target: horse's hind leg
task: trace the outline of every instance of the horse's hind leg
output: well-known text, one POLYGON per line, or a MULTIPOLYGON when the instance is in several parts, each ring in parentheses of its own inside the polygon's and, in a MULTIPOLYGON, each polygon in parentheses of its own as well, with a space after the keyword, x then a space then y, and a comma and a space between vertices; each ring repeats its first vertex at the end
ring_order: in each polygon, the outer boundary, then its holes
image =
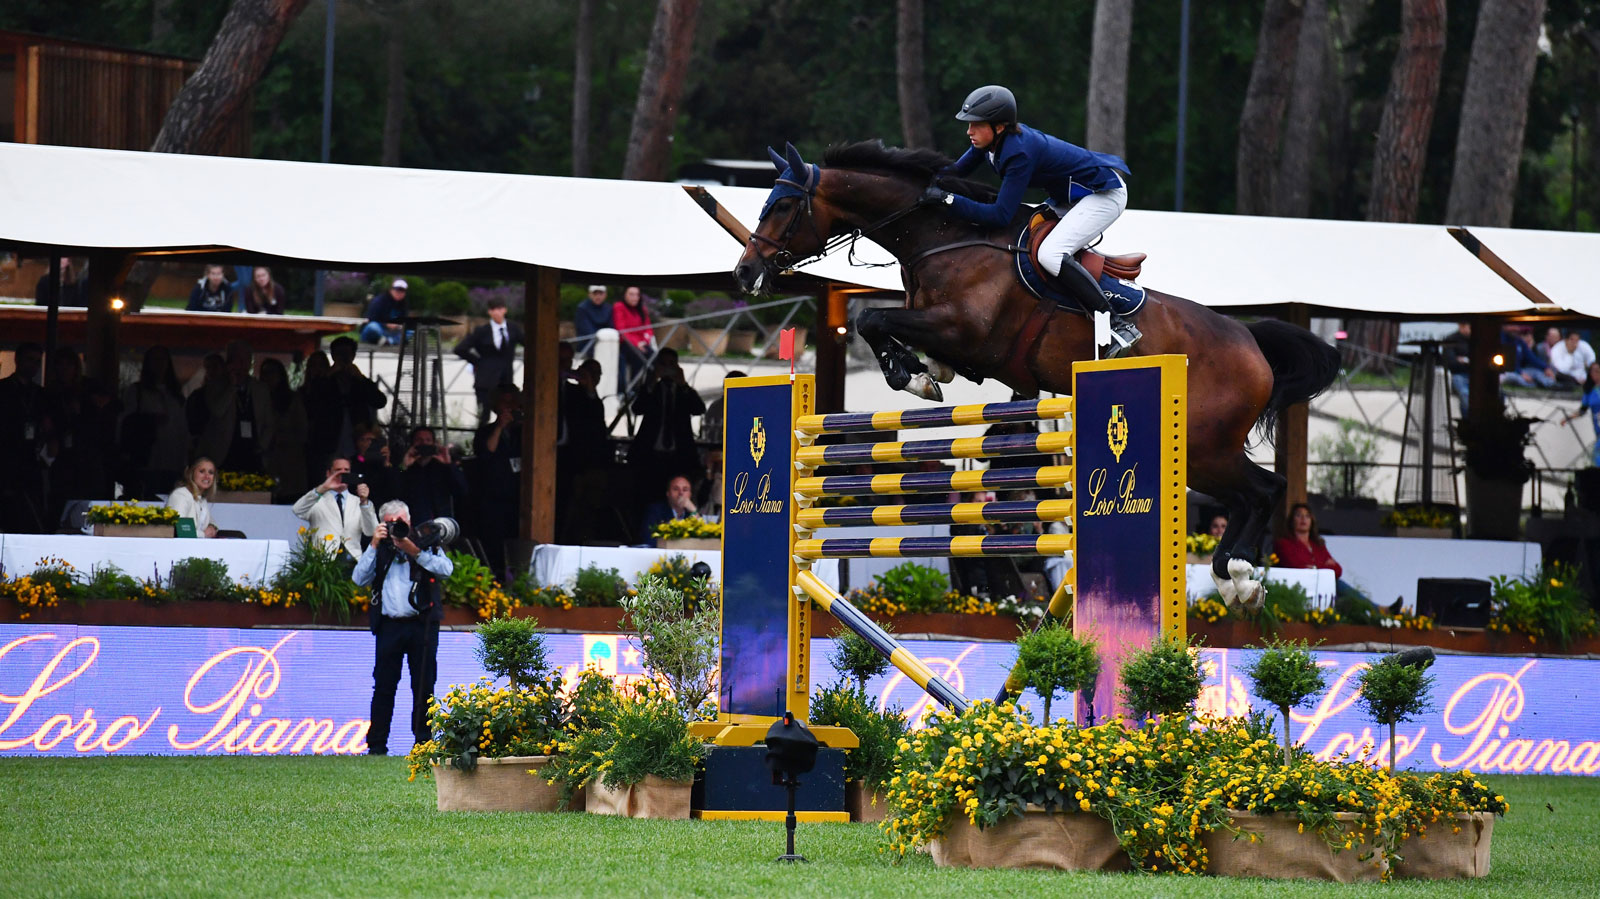
POLYGON ((1264 586, 1254 575, 1261 540, 1271 521, 1273 511, 1281 500, 1287 484, 1286 479, 1253 463, 1241 452, 1234 463, 1239 479, 1232 487, 1233 501, 1228 503, 1230 511, 1229 526, 1213 557, 1213 577, 1227 602, 1230 592, 1234 599, 1252 610, 1260 608, 1264 601, 1264 586), (1223 586, 1225 582, 1231 586, 1231 590, 1223 586))

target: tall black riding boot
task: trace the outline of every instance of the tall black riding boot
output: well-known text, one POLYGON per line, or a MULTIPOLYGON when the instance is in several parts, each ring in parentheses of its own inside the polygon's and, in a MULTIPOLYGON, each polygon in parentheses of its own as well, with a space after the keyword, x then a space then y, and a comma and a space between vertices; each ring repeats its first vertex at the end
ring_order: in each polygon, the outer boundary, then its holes
POLYGON ((1111 332, 1112 340, 1108 358, 1117 358, 1129 353, 1142 334, 1130 320, 1113 312, 1109 301, 1100 288, 1097 282, 1072 255, 1064 256, 1059 280, 1087 309, 1111 313, 1111 332))

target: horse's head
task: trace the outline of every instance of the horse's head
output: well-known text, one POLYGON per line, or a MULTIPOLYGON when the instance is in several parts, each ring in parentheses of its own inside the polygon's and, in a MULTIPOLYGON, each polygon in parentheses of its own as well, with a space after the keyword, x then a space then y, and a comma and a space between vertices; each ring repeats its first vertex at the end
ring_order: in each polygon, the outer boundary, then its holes
POLYGON ((752 234, 733 272, 739 287, 747 293, 758 293, 769 287, 773 278, 796 261, 816 254, 822 250, 833 222, 825 204, 816 202, 822 168, 805 162, 792 144, 786 144, 786 153, 781 155, 769 147, 768 151, 779 176, 761 211, 758 226, 752 234))

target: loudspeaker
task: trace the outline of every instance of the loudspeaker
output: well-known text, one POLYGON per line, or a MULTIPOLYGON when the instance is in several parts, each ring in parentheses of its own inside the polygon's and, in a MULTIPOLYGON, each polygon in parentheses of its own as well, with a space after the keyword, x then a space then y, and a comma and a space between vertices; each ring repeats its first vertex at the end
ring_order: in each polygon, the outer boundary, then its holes
POLYGON ((1437 625, 1482 628, 1488 626, 1491 603, 1491 584, 1487 580, 1467 578, 1419 578, 1417 584, 1417 613, 1432 617, 1437 625))

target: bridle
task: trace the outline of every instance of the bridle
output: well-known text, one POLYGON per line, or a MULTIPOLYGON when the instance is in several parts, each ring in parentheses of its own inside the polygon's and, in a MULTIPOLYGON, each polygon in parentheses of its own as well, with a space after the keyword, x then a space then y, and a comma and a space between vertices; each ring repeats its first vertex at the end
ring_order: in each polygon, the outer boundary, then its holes
POLYGON ((855 245, 858 240, 922 208, 915 203, 866 226, 829 238, 824 238, 816 224, 812 202, 820 181, 820 174, 805 185, 790 178, 779 177, 775 183, 793 188, 803 202, 795 204, 783 229, 776 240, 752 231, 749 242, 758 242, 772 248, 772 255, 761 259, 768 273, 775 275, 828 255, 842 246, 849 244, 847 257, 850 264, 857 267, 888 267, 899 262, 874 263, 861 261, 855 256, 855 245), (787 247, 799 228, 802 212, 819 246, 815 252, 799 258, 787 247))

